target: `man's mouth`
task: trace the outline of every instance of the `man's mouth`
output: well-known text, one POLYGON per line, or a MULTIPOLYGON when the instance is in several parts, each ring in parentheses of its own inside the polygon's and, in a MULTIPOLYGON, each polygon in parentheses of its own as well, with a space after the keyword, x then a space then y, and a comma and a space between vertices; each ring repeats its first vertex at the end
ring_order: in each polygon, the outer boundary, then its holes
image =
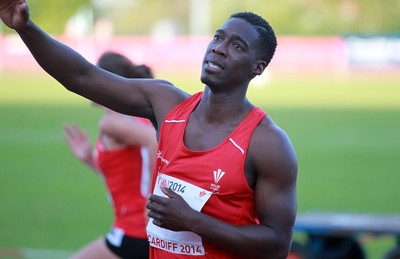
POLYGON ((214 70, 221 70, 223 69, 220 65, 213 62, 208 61, 207 63, 209 67, 210 68, 214 70))

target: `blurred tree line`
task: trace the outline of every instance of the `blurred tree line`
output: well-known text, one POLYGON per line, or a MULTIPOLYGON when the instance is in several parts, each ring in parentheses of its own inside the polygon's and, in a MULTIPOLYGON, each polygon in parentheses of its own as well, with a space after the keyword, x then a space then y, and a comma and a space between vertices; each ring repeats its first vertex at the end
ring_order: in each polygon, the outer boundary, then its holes
MULTIPOLYGON (((209 11, 206 18, 210 21, 207 32, 211 33, 223 23, 233 12, 244 11, 252 11, 266 18, 271 24, 279 35, 330 35, 355 33, 360 34, 383 34, 400 33, 400 0, 394 0, 289 0, 272 1, 262 0, 248 0, 244 1, 230 0, 206 0, 203 4, 209 3, 209 11)), ((192 8, 193 0, 121 0, 117 1, 107 0, 73 0, 65 1, 43 0, 27 0, 29 5, 32 19, 46 31, 53 34, 63 34, 69 20, 79 12, 89 17, 94 22, 100 19, 106 19, 112 23, 114 34, 150 34, 157 25, 161 28, 173 28, 174 34, 190 34, 190 8, 192 8)), ((10 32, 6 28, 4 32, 10 32)))

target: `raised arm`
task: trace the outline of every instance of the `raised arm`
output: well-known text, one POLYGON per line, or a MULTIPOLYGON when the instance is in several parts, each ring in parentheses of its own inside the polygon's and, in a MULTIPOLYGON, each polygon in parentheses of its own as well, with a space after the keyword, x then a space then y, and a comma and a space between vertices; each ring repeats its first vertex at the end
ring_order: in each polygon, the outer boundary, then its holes
POLYGON ((173 107, 189 96, 166 81, 151 79, 126 79, 103 70, 92 64, 75 51, 67 46, 49 36, 30 20, 28 6, 24 0, 0 0, 0 16, 4 23, 9 27, 16 30, 40 66, 49 74, 63 85, 67 89, 102 105, 122 113, 150 118, 153 122, 161 120, 166 113, 173 107))

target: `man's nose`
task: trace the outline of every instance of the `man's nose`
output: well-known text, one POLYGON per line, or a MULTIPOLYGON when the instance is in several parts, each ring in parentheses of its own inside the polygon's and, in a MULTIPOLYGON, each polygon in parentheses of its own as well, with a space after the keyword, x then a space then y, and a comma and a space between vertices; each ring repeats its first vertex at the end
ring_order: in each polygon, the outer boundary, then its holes
POLYGON ((226 48, 226 44, 225 44, 221 42, 222 43, 216 44, 214 45, 212 49, 213 52, 219 55, 227 56, 226 55, 227 53, 226 48))

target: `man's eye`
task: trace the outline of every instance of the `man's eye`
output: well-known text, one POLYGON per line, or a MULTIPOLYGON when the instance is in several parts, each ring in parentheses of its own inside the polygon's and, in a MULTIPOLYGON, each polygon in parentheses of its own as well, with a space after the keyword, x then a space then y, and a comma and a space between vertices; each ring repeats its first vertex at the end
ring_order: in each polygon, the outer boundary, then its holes
POLYGON ((237 49, 242 49, 241 45, 239 44, 234 44, 234 47, 237 49))

